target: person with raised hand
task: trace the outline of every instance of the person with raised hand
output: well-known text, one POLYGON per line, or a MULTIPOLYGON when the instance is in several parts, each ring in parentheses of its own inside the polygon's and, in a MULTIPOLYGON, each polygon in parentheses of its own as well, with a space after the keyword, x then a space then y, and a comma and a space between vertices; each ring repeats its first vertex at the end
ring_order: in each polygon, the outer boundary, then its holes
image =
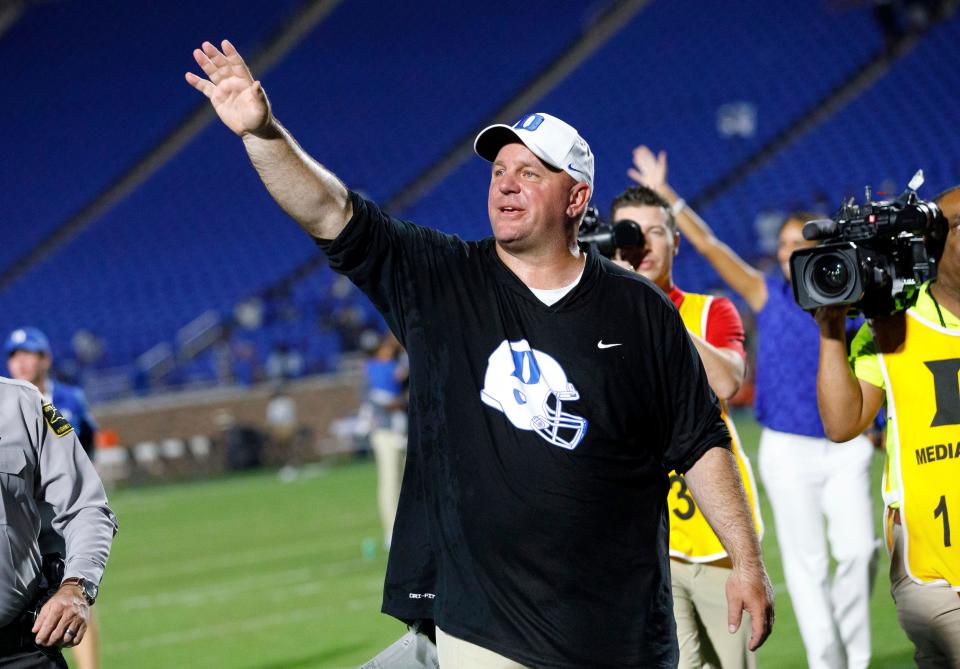
POLYGON ((195 60, 208 78, 204 79, 191 72, 185 74, 187 82, 206 96, 223 123, 242 139, 250 159, 271 195, 287 214, 315 238, 332 239, 343 229, 352 214, 351 204, 346 187, 335 175, 309 157, 273 115, 269 101, 259 81, 254 80, 244 60, 228 40, 222 40, 222 52, 208 41, 193 52, 195 60))
POLYGON ((733 569, 727 582, 728 624, 737 629, 747 611, 753 650, 763 643, 774 625, 773 597, 725 424, 697 353, 673 305, 647 280, 578 245, 577 232, 594 187, 594 157, 588 144, 572 125, 544 112, 529 113, 512 125, 493 124, 476 135, 475 152, 490 163, 487 202, 492 237, 472 242, 394 217, 347 187, 304 152, 274 118, 265 94, 231 44, 224 40, 221 50, 206 42, 194 55, 207 77, 187 76, 188 82, 208 96, 224 123, 239 136, 272 197, 313 237, 334 270, 347 276, 370 298, 408 353, 410 374, 408 454, 391 543, 382 610, 404 621, 434 620, 440 666, 552 667, 675 667, 678 653, 670 593, 665 501, 670 469, 683 474, 732 559, 733 569))
POLYGON ((874 532, 870 488, 870 467, 874 446, 861 434, 844 443, 833 443, 826 437, 817 404, 816 380, 820 330, 812 317, 795 304, 791 287, 789 258, 793 251, 816 244, 802 238, 803 223, 819 216, 803 213, 788 214, 779 232, 777 255, 779 271, 766 275, 748 263, 716 236, 709 226, 669 185, 667 155, 642 145, 635 148, 629 178, 659 193, 670 203, 681 235, 706 259, 724 281, 756 313, 757 341, 755 412, 762 429, 758 460, 760 477, 771 501, 787 586, 795 611, 810 667, 835 669, 867 667, 871 656, 869 597, 874 575, 877 544, 874 532), (829 572, 831 556, 838 564, 832 578, 829 572))

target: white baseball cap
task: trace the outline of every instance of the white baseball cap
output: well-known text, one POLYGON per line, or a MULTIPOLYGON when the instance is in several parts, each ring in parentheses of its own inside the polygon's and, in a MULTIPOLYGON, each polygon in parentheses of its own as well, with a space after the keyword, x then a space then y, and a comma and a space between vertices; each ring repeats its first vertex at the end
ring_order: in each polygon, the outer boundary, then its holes
POLYGON ((480 132, 475 139, 474 150, 481 157, 488 161, 493 162, 502 147, 513 142, 521 142, 545 163, 566 172, 577 181, 587 183, 593 190, 594 178, 594 157, 588 144, 579 134, 577 130, 557 117, 542 112, 527 114, 512 126, 501 124, 491 125, 480 132))

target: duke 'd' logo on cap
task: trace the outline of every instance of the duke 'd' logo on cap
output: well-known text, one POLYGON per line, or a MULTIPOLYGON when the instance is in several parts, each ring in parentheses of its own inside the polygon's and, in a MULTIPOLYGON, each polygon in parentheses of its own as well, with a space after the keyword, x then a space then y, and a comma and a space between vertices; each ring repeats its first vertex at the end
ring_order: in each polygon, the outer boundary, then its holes
POLYGON ((529 114, 520 119, 513 127, 516 129, 521 129, 531 131, 535 131, 545 120, 543 116, 539 114, 533 113, 534 114, 529 114))

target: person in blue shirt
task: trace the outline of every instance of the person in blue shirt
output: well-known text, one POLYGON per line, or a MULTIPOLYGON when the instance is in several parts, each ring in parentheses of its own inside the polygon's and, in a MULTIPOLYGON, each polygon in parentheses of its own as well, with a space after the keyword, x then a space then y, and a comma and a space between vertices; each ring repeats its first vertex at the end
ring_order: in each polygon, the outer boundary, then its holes
POLYGON ((739 294, 756 315, 758 346, 756 361, 756 417, 762 428, 758 459, 760 476, 772 504, 787 588, 794 606, 809 665, 813 669, 867 668, 871 654, 869 599, 875 570, 878 543, 874 531, 870 490, 870 468, 874 447, 863 434, 845 443, 833 443, 826 437, 817 403, 816 385, 820 334, 814 319, 794 302, 788 260, 794 251, 817 244, 802 238, 803 224, 815 215, 790 214, 779 231, 777 257, 779 270, 766 275, 743 260, 680 198, 667 181, 666 153, 655 156, 645 145, 634 150, 634 166, 627 175, 664 196, 672 207, 681 235, 708 261, 728 286, 739 294), (830 576, 830 557, 836 561, 836 571, 830 576))
POLYGON ((384 546, 390 548, 406 457, 407 433, 406 392, 404 386, 408 373, 401 345, 394 335, 388 332, 380 340, 376 348, 371 351, 365 365, 366 379, 366 396, 360 415, 370 424, 370 440, 376 460, 378 476, 378 506, 384 534, 384 546))
MULTIPOLYGON (((51 378, 52 353, 48 338, 42 331, 34 327, 21 327, 10 333, 5 342, 8 370, 12 378, 30 383, 37 387, 46 403, 50 403, 57 407, 64 418, 73 427, 84 450, 90 459, 94 458, 97 424, 90 412, 82 388, 56 381, 51 378)), ((72 649, 79 669, 97 669, 99 665, 99 627, 96 617, 91 614, 86 633, 81 643, 72 649)), ((64 553, 63 538, 45 529, 41 536, 41 550, 45 553, 64 553)))
POLYGON ((49 340, 43 332, 34 327, 22 327, 11 332, 4 343, 8 369, 12 378, 30 382, 39 389, 45 401, 54 404, 77 432, 83 449, 92 460, 94 455, 97 424, 90 412, 82 389, 78 387, 53 380, 50 375, 52 356, 49 340))

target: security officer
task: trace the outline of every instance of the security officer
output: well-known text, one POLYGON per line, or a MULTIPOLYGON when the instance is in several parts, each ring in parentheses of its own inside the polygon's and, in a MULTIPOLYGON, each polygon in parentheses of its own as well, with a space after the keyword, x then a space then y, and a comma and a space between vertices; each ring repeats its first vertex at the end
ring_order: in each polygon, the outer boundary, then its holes
POLYGON ((77 435, 83 448, 92 460, 94 456, 94 443, 97 426, 89 411, 85 397, 81 388, 50 379, 50 372, 52 361, 52 353, 48 338, 42 331, 34 327, 22 327, 11 332, 5 343, 5 353, 11 378, 27 381, 36 386, 47 401, 58 408, 66 421, 76 428, 77 435))
MULTIPOLYGON (((51 379, 50 374, 53 357, 48 337, 36 327, 23 327, 12 331, 5 342, 8 369, 12 378, 31 383, 39 389, 45 401, 56 406, 66 421, 75 427, 80 444, 91 460, 94 460, 97 425, 90 412, 82 388, 51 379)), ((100 630, 96 616, 92 613, 88 620, 85 641, 72 651, 78 669, 98 669, 100 665, 99 649, 100 643, 100 630)), ((40 543, 42 554, 47 555, 55 553, 64 554, 63 538, 48 529, 46 521, 41 532, 40 543)))
POLYGON ((84 454, 72 427, 52 404, 44 402, 38 390, 29 383, 0 377, 0 510, 3 528, 0 541, 8 545, 0 548, 0 666, 18 668, 67 667, 58 648, 77 645, 84 637, 90 606, 94 603, 117 524, 113 513, 108 506, 104 489, 88 457, 84 454), (62 576, 42 569, 39 542, 42 515, 50 518, 50 528, 64 538, 66 556, 62 576), (44 579, 53 593, 45 602, 44 579))

